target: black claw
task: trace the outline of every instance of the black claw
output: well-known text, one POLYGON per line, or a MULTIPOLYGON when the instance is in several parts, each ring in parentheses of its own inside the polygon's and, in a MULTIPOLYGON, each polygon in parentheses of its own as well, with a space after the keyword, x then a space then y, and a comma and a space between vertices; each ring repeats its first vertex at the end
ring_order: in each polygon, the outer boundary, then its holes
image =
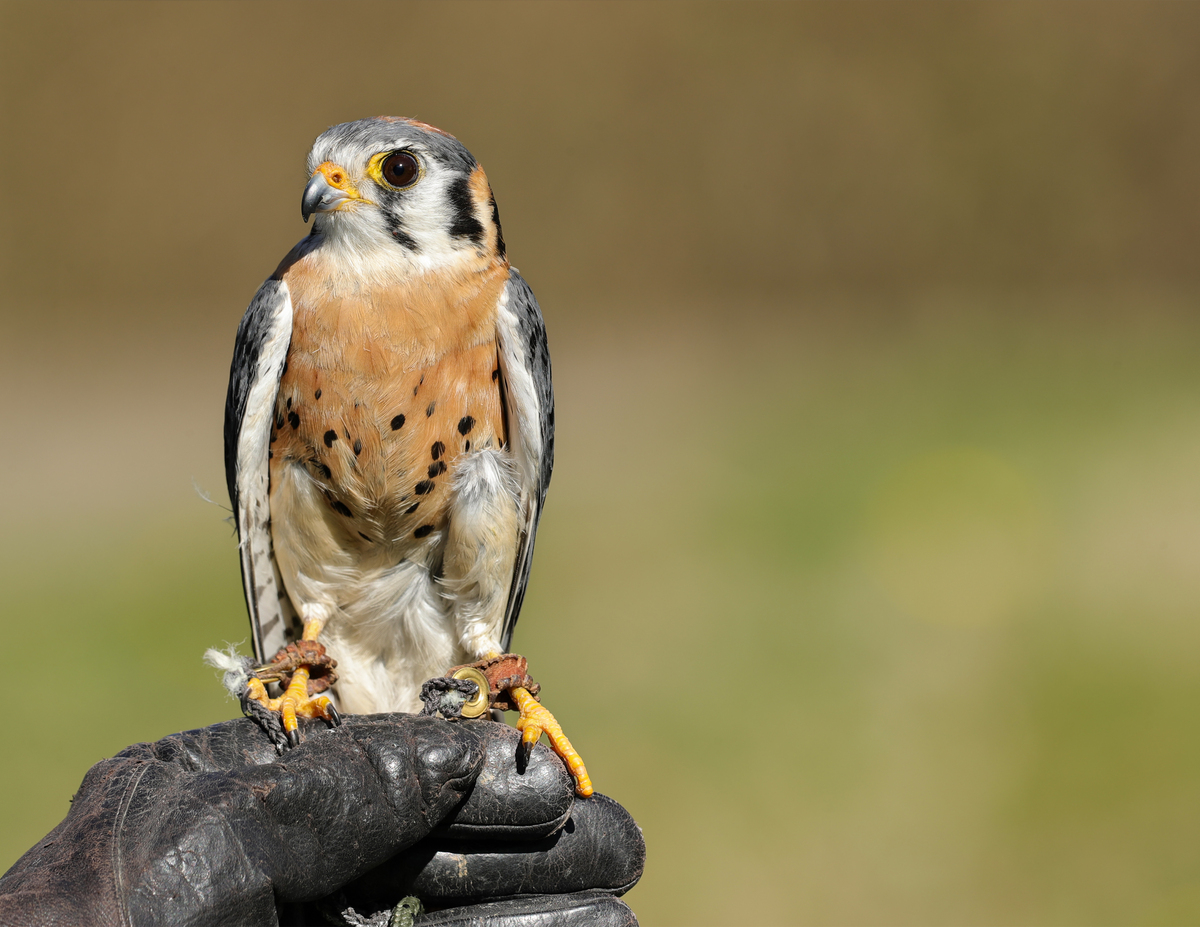
POLYGON ((523 774, 529 762, 534 744, 523 740, 519 744, 517 750, 516 762, 518 773, 523 774))
POLYGON ((342 718, 336 707, 330 704, 328 710, 329 719, 333 726, 341 726, 343 722, 342 718))
POLYGON ((300 740, 298 730, 292 730, 286 732, 287 741, 289 746, 294 748, 299 746, 300 740))

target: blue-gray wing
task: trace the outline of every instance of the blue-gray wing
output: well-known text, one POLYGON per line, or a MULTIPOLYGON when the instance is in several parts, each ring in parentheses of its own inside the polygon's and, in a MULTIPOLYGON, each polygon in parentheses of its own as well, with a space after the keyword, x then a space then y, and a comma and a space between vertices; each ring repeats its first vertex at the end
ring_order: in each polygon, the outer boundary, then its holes
POLYGON ((298 623, 275 562, 270 530, 269 484, 269 449, 277 392, 291 338, 292 306, 285 282, 272 278, 265 282, 252 301, 238 328, 227 396, 224 431, 227 482, 238 533, 244 591, 251 622, 255 655, 262 663, 287 643, 289 632, 298 623))
POLYGON ((499 307, 497 329, 509 447, 516 465, 520 492, 521 528, 515 565, 500 642, 507 651, 522 604, 530 572, 537 528, 552 472, 554 453, 554 403, 551 370, 545 327, 537 301, 528 285, 514 268, 499 307))

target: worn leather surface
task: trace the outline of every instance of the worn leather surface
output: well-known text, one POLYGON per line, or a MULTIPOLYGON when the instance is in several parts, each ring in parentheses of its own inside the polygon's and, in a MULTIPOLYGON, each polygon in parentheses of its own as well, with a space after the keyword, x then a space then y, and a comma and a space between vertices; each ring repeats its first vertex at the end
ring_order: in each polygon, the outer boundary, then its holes
POLYGON ((545 837, 559 830, 567 820, 575 803, 574 782, 563 763, 548 747, 541 745, 533 753, 523 773, 517 771, 516 756, 521 737, 517 731, 507 726, 486 721, 469 722, 469 727, 486 729, 489 735, 485 742, 483 763, 477 775, 477 787, 471 791, 465 804, 451 813, 437 830, 437 834, 453 839, 525 839, 545 837))
POLYGON ((566 912, 609 903, 565 899, 582 888, 621 891, 612 874, 639 876, 645 849, 633 820, 609 800, 572 801, 572 783, 558 758, 544 748, 536 749, 523 778, 515 772, 516 731, 492 722, 459 723, 409 715, 351 717, 337 730, 308 725, 302 745, 279 758, 261 731, 245 718, 131 747, 90 769, 65 820, 0 878, 0 925, 165 924, 273 924, 367 875, 407 851, 395 865, 415 873, 416 885, 445 886, 469 899, 547 892, 555 898, 523 900, 497 924, 576 923, 544 920, 557 903, 566 912), (500 855, 546 869, 542 887, 531 888, 519 863, 507 869, 489 858, 500 855), (463 856, 477 877, 448 882, 444 868, 463 856), (593 807, 624 822, 614 843, 612 826, 592 827, 593 807), (578 866, 591 867, 592 876, 579 879, 578 866), (627 840, 624 858, 614 849, 627 840))
POLYGON ((524 894, 562 894, 598 889, 621 895, 637 882, 644 864, 644 846, 638 826, 620 805, 605 796, 598 795, 576 802, 570 818, 559 832, 536 841, 450 840, 435 836, 396 856, 349 885, 345 894, 356 908, 372 910, 409 894, 440 906, 513 894, 514 885, 524 894))
POLYGON ((448 909, 424 915, 417 923, 417 927, 519 927, 637 927, 637 921, 630 908, 614 896, 600 892, 589 892, 571 895, 544 895, 448 909))

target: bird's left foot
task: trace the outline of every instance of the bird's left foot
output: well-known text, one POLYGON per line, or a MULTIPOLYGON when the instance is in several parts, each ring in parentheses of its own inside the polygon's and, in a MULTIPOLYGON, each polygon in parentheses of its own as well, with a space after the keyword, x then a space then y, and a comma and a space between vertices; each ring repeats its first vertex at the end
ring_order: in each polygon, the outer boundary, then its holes
POLYGON ((552 748, 565 762, 576 783, 575 792, 583 798, 593 795, 593 787, 582 758, 573 747, 553 714, 538 702, 525 687, 515 687, 509 691, 519 707, 520 715, 516 726, 522 733, 522 766, 527 762, 533 747, 538 741, 542 733, 546 734, 552 748))
POLYGON ((563 759, 576 782, 575 792, 582 797, 593 795, 593 787, 582 759, 562 730, 561 726, 550 711, 540 704, 537 697, 540 688, 526 672, 527 662, 524 657, 514 654, 498 654, 472 664, 452 668, 447 675, 461 679, 472 679, 487 684, 490 708, 520 711, 520 716, 516 726, 523 734, 519 758, 522 771, 542 733, 546 734, 552 749, 563 759))
POLYGON ((301 639, 280 650, 270 663, 254 668, 251 672, 242 701, 243 712, 258 721, 278 748, 299 745, 298 718, 321 718, 334 725, 341 724, 341 717, 329 698, 318 694, 330 688, 337 678, 336 661, 326 654, 324 646, 314 641, 301 639), (270 698, 266 688, 268 683, 278 683, 285 689, 279 698, 270 698))

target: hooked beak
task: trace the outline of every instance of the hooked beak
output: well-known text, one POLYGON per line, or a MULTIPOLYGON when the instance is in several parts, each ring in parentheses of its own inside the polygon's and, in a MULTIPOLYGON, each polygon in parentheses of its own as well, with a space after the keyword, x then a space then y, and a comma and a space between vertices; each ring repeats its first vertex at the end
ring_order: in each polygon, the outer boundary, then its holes
POLYGON ((348 173, 342 168, 332 162, 325 162, 316 169, 306 186, 303 194, 301 210, 305 223, 313 213, 323 213, 335 211, 347 202, 356 200, 366 202, 349 178, 348 173))

